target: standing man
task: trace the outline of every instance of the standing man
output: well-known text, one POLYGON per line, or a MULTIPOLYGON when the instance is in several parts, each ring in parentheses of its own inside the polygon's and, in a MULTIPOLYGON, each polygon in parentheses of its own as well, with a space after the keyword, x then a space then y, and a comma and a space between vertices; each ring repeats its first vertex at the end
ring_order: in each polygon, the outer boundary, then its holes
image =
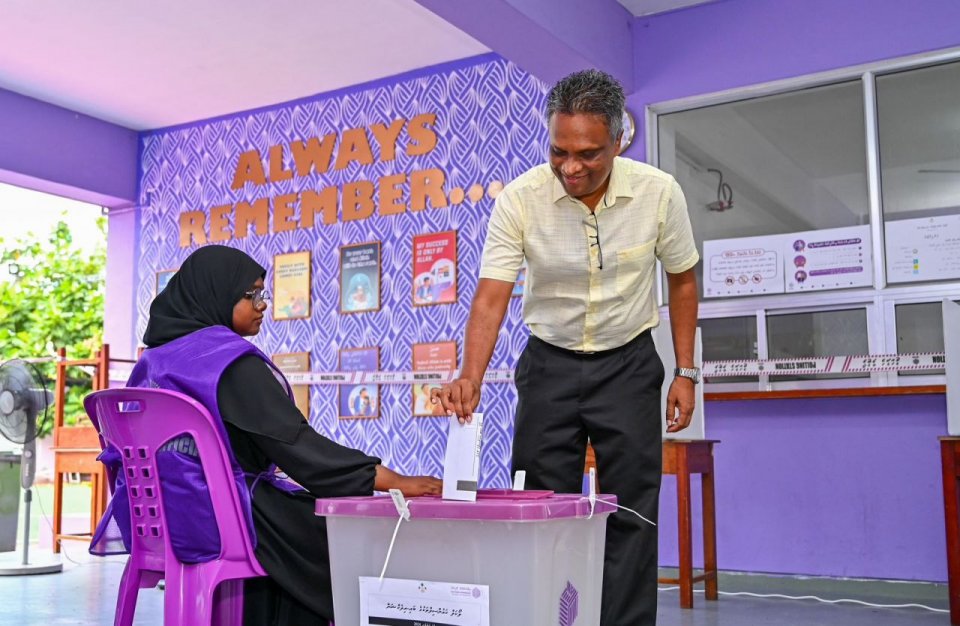
MULTIPOLYGON (((498 195, 488 228, 478 284, 466 330, 464 364, 459 378, 434 393, 434 401, 466 421, 479 404, 482 383, 521 263, 528 265, 522 316, 532 335, 517 365, 515 380, 518 393, 512 469, 526 471, 528 488, 580 493, 587 438, 594 447, 602 491, 616 494, 620 504, 656 520, 661 474, 660 393, 664 372, 649 331, 660 322, 655 297, 655 257, 660 259, 668 275, 669 309, 678 368, 668 394, 666 419, 669 433, 688 427, 694 407, 694 386, 700 377, 692 358, 697 314, 697 292, 693 266, 699 261, 682 192, 673 177, 646 164, 618 157, 625 98, 619 82, 601 71, 589 70, 569 75, 554 86, 548 96, 549 162, 531 169, 513 181, 498 195)), ((601 626, 653 626, 656 620, 657 530, 628 512, 619 511, 608 520, 601 626)))

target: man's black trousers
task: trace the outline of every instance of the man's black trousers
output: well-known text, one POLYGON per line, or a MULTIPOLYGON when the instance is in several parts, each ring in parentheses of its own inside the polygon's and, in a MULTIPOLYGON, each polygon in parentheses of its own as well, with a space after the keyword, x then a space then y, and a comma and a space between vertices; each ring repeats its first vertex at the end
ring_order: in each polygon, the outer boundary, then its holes
MULTIPOLYGON (((587 438, 595 450, 600 492, 616 494, 619 503, 656 522, 662 466, 660 392, 665 372, 648 330, 621 347, 592 354, 582 354, 555 347, 532 335, 517 365, 516 378, 518 401, 513 448, 513 471, 525 470, 527 489, 548 489, 564 493, 581 493, 587 438)), ((655 626, 657 601, 657 529, 624 510, 619 510, 608 518, 603 584, 601 626, 655 626)))

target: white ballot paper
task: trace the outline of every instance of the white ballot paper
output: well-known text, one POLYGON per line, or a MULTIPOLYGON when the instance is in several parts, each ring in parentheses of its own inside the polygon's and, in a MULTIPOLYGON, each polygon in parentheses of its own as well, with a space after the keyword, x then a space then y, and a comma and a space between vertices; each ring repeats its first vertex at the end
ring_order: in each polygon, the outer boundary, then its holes
POLYGON ((483 413, 473 413, 471 423, 460 424, 456 415, 450 416, 443 474, 443 499, 467 501, 476 501, 479 475, 483 413))
POLYGON ((360 626, 489 626, 489 588, 485 585, 463 584, 385 578, 381 583, 377 577, 360 577, 360 626))

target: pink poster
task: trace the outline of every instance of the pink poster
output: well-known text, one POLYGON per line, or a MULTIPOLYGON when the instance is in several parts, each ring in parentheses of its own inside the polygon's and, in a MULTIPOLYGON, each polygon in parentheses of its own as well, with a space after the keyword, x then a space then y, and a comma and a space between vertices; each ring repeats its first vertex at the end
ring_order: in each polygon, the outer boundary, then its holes
POLYGON ((413 297, 414 305, 425 305, 455 303, 457 298, 457 264, 456 231, 448 231, 413 236, 413 297))

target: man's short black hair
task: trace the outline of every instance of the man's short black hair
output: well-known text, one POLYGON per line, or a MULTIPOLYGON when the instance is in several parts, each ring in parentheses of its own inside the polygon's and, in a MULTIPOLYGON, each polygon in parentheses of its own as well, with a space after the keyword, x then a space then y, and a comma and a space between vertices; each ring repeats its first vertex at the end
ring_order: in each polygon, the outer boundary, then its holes
POLYGON ((569 114, 591 114, 601 116, 608 127, 612 139, 616 140, 623 130, 623 115, 625 103, 625 96, 621 84, 611 75, 596 69, 590 69, 573 73, 560 80, 549 92, 546 111, 547 121, 554 113, 569 114))

